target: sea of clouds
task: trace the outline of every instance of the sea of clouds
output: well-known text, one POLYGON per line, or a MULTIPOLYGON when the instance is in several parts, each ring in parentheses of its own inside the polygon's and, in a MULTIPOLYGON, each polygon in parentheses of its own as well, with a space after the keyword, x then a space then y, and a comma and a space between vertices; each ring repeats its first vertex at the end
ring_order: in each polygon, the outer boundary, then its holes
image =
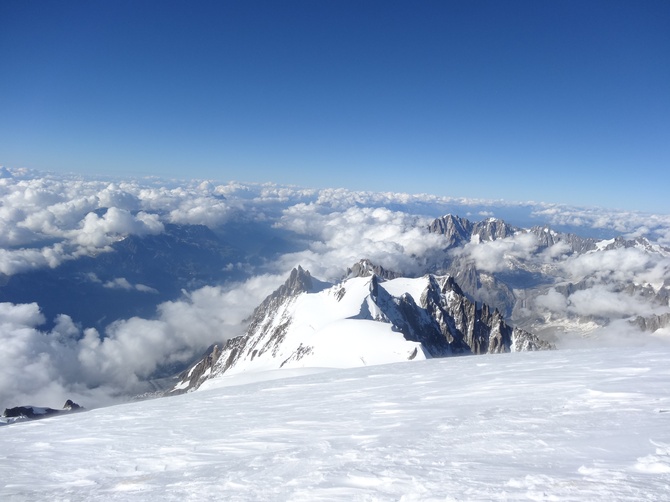
MULTIPOLYGON (((444 238, 426 231, 432 219, 451 212, 475 221, 494 216, 520 226, 547 225, 584 234, 649 236, 657 246, 670 246, 670 216, 527 202, 491 201, 421 194, 358 192, 341 189, 309 189, 271 184, 220 183, 200 180, 173 181, 156 179, 116 180, 50 174, 22 169, 0 168, 0 285, 12 275, 114 251, 111 244, 129 236, 161 235, 167 224, 200 224, 219 231, 229 222, 252 223, 260 229, 282 230, 302 244, 261 264, 229 263, 224 266, 245 268, 245 279, 205 286, 158 305, 154 317, 118 319, 101 330, 80 323, 65 314, 46 320, 39 304, 0 303, 0 406, 35 405, 61 406, 68 397, 93 408, 150 389, 146 383, 159 369, 190 362, 212 343, 243 332, 244 322, 261 300, 283 282, 291 269, 299 264, 321 280, 338 281, 348 267, 364 257, 388 269, 413 276, 444 255, 444 238), (53 328, 43 328, 48 320, 53 328)), ((615 319, 664 311, 640 297, 612 286, 614 279, 659 287, 670 278, 669 256, 634 248, 570 257, 561 245, 539 254, 537 240, 525 233, 502 240, 465 247, 458 251, 484 271, 496 272, 505 260, 532 260, 539 267, 554 267, 563 281, 590 281, 590 287, 566 297, 553 290, 533 302, 536 310, 550 314, 601 315, 615 319)), ((152 288, 118 276, 100 286, 152 293, 152 288)))

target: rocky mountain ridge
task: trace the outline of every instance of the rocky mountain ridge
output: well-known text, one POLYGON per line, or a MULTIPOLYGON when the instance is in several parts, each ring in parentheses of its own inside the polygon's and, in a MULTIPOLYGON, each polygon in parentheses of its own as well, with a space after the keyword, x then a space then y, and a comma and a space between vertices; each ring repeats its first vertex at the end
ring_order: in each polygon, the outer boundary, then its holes
MULTIPOLYGON (((448 214, 434 220, 428 227, 428 232, 444 235, 447 240, 447 247, 450 248, 463 245, 474 240, 482 242, 487 241, 493 241, 525 233, 534 235, 538 240, 540 250, 562 242, 567 243, 574 252, 584 252, 596 249, 598 239, 580 237, 575 234, 564 233, 553 231, 549 226, 535 226, 528 229, 513 226, 500 219, 490 218, 477 222, 473 222, 457 215, 448 214)), ((623 243, 629 242, 622 238, 618 238, 614 240, 623 243)))
MULTIPOLYGON (((182 393, 197 389, 205 380, 232 372, 250 369, 272 369, 308 365, 322 357, 319 337, 341 339, 342 361, 349 357, 348 350, 359 353, 363 364, 375 356, 375 351, 387 350, 382 344, 360 347, 354 341, 349 348, 343 338, 345 330, 357 330, 352 321, 368 330, 376 329, 370 322, 389 328, 383 340, 404 347, 396 350, 391 360, 407 360, 456 355, 498 353, 513 351, 551 349, 552 345, 527 332, 508 325, 499 311, 471 301, 463 293, 452 277, 428 275, 418 279, 397 278, 385 280, 373 273, 374 267, 368 267, 362 277, 351 277, 338 284, 317 283, 306 270, 296 267, 282 286, 264 300, 255 310, 245 334, 229 340, 221 347, 215 346, 197 363, 181 374, 171 393, 182 393), (304 312, 308 309, 321 308, 323 312, 304 312), (330 326, 338 326, 338 331, 332 334, 330 326), (316 326, 321 317, 325 318, 321 326, 316 326), (343 312, 333 314, 340 307, 343 312), (304 324, 305 315, 310 320, 304 324)), ((334 364, 340 363, 335 356, 334 364)))
MULTIPOLYGON (((670 249, 652 243, 644 237, 628 239, 621 236, 606 240, 583 237, 573 234, 557 232, 546 226, 537 226, 526 229, 512 226, 501 220, 489 218, 480 222, 472 222, 464 218, 449 214, 433 221, 428 227, 428 232, 445 236, 444 261, 433 265, 432 273, 452 275, 470 299, 486 303, 500 310, 506 319, 525 329, 536 332, 546 325, 547 316, 532 306, 548 295, 562 295, 567 307, 575 293, 596 287, 615 293, 624 293, 632 299, 641 298, 655 308, 668 308, 670 300, 670 281, 666 280, 662 285, 636 281, 629 277, 617 278, 617 274, 588 274, 588 263, 606 263, 614 268, 625 252, 637 252, 639 256, 626 255, 627 259, 641 261, 651 257, 667 261, 670 256, 670 249), (477 259, 491 251, 500 259, 495 263, 483 263, 477 259), (575 262, 586 263, 587 267, 576 266, 574 270, 585 269, 585 273, 573 272, 570 264, 575 262)), ((584 325, 606 326, 611 320, 608 315, 587 314, 574 310, 564 309, 562 323, 569 323, 573 328, 584 325)), ((651 320, 649 326, 659 324, 651 320)))

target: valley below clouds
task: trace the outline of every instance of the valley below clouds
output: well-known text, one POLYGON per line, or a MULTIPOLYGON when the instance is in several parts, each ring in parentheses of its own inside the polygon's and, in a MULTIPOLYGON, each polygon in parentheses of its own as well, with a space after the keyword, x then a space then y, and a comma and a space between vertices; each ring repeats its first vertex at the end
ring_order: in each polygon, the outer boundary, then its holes
POLYGON ((0 181, 0 406, 39 404, 60 407, 67 398, 93 408, 161 390, 161 381, 184 369, 212 345, 243 334, 252 311, 299 265, 319 280, 336 283, 345 277, 348 269, 363 258, 398 275, 452 274, 470 297, 501 310, 512 324, 546 337, 559 348, 665 344, 669 341, 670 216, 595 208, 576 208, 562 205, 403 194, 197 180, 98 179, 1 168, 0 181), (484 224, 503 220, 513 230, 495 238, 468 235, 467 241, 452 246, 448 235, 428 230, 433 221, 448 214, 484 224))

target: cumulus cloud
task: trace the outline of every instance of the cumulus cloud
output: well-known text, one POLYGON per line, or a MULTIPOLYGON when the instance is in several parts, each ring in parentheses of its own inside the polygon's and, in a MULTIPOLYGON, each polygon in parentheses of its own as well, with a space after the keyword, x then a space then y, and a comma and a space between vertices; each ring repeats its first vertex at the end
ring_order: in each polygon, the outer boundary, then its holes
POLYGON ((118 289, 131 290, 135 289, 133 285, 125 278, 115 278, 115 279, 108 281, 103 284, 103 287, 110 289, 118 289))
POLYGON ((88 213, 83 219, 79 228, 71 232, 72 241, 84 248, 104 248, 121 237, 131 234, 138 235, 157 234, 163 232, 163 225, 159 220, 157 215, 143 212, 132 215, 129 211, 113 207, 108 209, 102 217, 93 212, 88 213))
POLYGON ((110 324, 103 333, 91 328, 82 328, 66 315, 59 315, 51 332, 39 329, 46 321, 37 304, 22 304, 0 303, 0 383, 0 404, 7 407, 30 404, 61 407, 68 398, 90 407, 108 404, 148 390, 146 380, 162 370, 186 363, 204 351, 211 343, 242 334, 245 321, 259 303, 285 280, 284 276, 264 275, 223 288, 208 286, 186 294, 182 299, 160 304, 154 319, 131 318, 110 324))
POLYGON ((567 242, 559 241, 542 251, 542 261, 546 263, 554 261, 558 259, 565 259, 572 252, 572 248, 570 246, 567 242))
MULTIPOLYGON (((563 275, 562 282, 539 295, 527 300, 527 310, 538 315, 546 315, 551 322, 567 325, 576 320, 589 321, 570 325, 573 331, 591 335, 594 327, 601 326, 597 339, 603 342, 618 338, 625 331, 627 340, 632 339, 635 326, 616 327, 619 320, 629 320, 639 316, 646 317, 667 312, 669 307, 667 297, 660 293, 670 277, 670 262, 665 255, 634 248, 618 248, 565 257, 555 265, 559 274, 563 275)), ((638 332, 637 337, 645 336, 638 332)))
POLYGON ((337 188, 317 190, 266 184, 217 183, 213 181, 186 181, 180 184, 162 183, 158 180, 105 182, 96 180, 47 176, 32 171, 5 169, 7 176, 0 179, 0 246, 7 251, 22 249, 38 250, 45 258, 4 255, 4 261, 15 262, 0 268, 12 274, 31 267, 56 266, 66 260, 98 253, 107 249, 109 245, 125 235, 136 233, 140 235, 161 232, 164 223, 200 224, 216 228, 230 221, 245 220, 284 224, 291 215, 296 219, 290 226, 303 233, 314 233, 306 227, 316 222, 299 219, 301 213, 306 219, 314 215, 342 214, 353 208, 382 209, 428 219, 447 213, 497 214, 504 219, 507 208, 512 216, 526 212, 525 220, 534 218, 559 224, 588 225, 598 228, 615 228, 625 232, 643 234, 648 230, 664 242, 670 242, 670 218, 660 215, 641 215, 547 205, 388 192, 358 192, 337 188), (304 232, 296 228, 301 224, 305 227, 304 232))
POLYGON ((638 295, 612 291, 608 286, 599 284, 584 290, 577 291, 570 295, 568 301, 568 311, 572 312, 580 316, 595 316, 610 319, 616 319, 622 317, 629 317, 633 315, 649 315, 654 311, 650 304, 638 295))
POLYGON ((170 212, 170 221, 174 223, 200 224, 212 227, 223 224, 227 219, 231 211, 225 200, 214 200, 210 197, 198 197, 194 199, 184 201, 175 209, 170 212))
POLYGON ((0 179, 0 244, 3 252, 0 256, 0 272, 9 275, 40 267, 55 267, 65 261, 107 250, 109 245, 116 240, 130 234, 142 235, 161 232, 164 228, 157 215, 137 210, 140 204, 137 196, 129 191, 138 191, 134 185, 119 185, 73 180, 54 179, 49 177, 31 178, 23 176, 0 179))
MULTIPOLYGON (((524 260, 529 262, 535 260, 534 254, 537 250, 539 244, 534 234, 528 233, 523 233, 500 239, 481 242, 477 240, 466 244, 464 247, 454 249, 451 256, 463 258, 473 262, 476 268, 482 271, 489 272, 499 272, 507 269, 510 261, 524 260)), ((554 250, 546 255, 551 258, 555 255, 554 250)))
POLYGON ((670 245, 670 236, 668 232, 670 225, 670 214, 652 214, 640 212, 613 210, 602 208, 580 208, 556 204, 541 204, 533 208, 531 215, 556 226, 566 226, 614 230, 631 238, 641 236, 646 236, 664 245, 670 245))
POLYGON ((131 212, 141 209, 141 202, 135 191, 135 187, 131 184, 120 184, 110 183, 109 185, 98 192, 97 195, 100 207, 112 207, 131 212))
MULTIPOLYGON (((0 396, 8 405, 37 404, 44 399, 51 403, 54 395, 62 397, 63 381, 66 377, 71 356, 69 349, 71 345, 73 332, 69 331, 67 319, 60 319, 52 334, 41 332, 38 328, 45 320, 36 304, 15 305, 8 303, 0 303, 0 338, 2 346, 0 353, 0 396)), ((73 387, 77 387, 77 382, 73 381, 73 387)))
MULTIPOLYGON (((670 283, 670 252, 657 245, 651 245, 645 241, 622 243, 612 247, 601 246, 584 254, 574 253, 567 242, 558 242, 547 248, 539 248, 537 238, 531 233, 518 233, 507 238, 481 242, 475 240, 449 252, 453 259, 472 264, 478 271, 492 274, 518 271, 543 276, 545 281, 529 294, 523 293, 519 294, 522 304, 516 306, 515 315, 526 323, 530 319, 544 318, 551 325, 570 326, 571 330, 585 334, 597 326, 607 326, 614 320, 649 315, 668 310, 667 296, 662 293, 662 288, 670 283), (574 322, 580 319, 585 322, 574 322)), ((488 298, 484 290, 479 299, 484 301, 488 298)), ((532 320, 533 326, 537 326, 537 320, 532 320)))
POLYGON ((535 300, 535 305, 543 311, 547 311, 555 313, 563 312, 567 312, 568 301, 566 297, 554 288, 548 290, 545 294, 538 296, 535 300))
POLYGON ((285 269, 298 264, 312 271, 315 276, 330 280, 336 280, 342 277, 344 269, 364 257, 388 269, 412 275, 420 272, 427 261, 441 253, 444 243, 441 237, 427 232, 429 220, 405 213, 382 208, 372 208, 350 207, 342 211, 328 211, 316 204, 298 204, 287 209, 277 225, 312 239, 308 250, 286 255, 281 259, 285 269))
MULTIPOLYGON (((7 275, 11 275, 35 268, 40 268, 50 265, 46 255, 50 248, 44 248, 42 249, 26 249, 14 250, 0 249, 0 273, 7 275)), ((56 263, 60 262, 58 259, 56 263)))
MULTIPOLYGON (((515 203, 418 194, 359 192, 336 188, 319 190, 269 184, 205 181, 118 180, 113 182, 77 177, 56 177, 23 170, 5 169, 0 172, 0 274, 12 275, 110 251, 115 242, 130 235, 157 235, 169 225, 205 225, 221 233, 227 224, 254 223, 253 231, 278 230, 305 244, 299 249, 254 263, 221 263, 222 269, 249 274, 248 280, 185 291, 182 298, 159 304, 152 318, 126 318, 98 330, 82 325, 66 315, 46 320, 37 304, 0 303, 0 403, 6 405, 33 404, 59 407, 69 397, 90 407, 145 390, 147 378, 168 372, 198 355, 211 343, 241 334, 247 318, 264 297, 282 283, 293 266, 301 265, 321 280, 339 280, 347 267, 365 257, 387 269, 411 275, 424 273, 427 265, 444 259, 444 239, 425 230, 432 219, 447 213, 507 217, 544 223, 606 229, 637 237, 654 237, 657 244, 670 245, 670 217, 531 203, 515 203), (53 329, 43 327, 53 320, 53 329)), ((493 274, 504 271, 507 264, 524 263, 531 271, 551 270, 558 283, 528 301, 538 312, 612 318, 612 326, 628 337, 631 329, 624 316, 650 312, 649 301, 635 288, 629 291, 611 286, 615 282, 660 288, 670 276, 669 254, 636 248, 621 248, 572 257, 570 246, 562 242, 541 251, 533 234, 521 234, 491 242, 471 243, 454 252, 456 257, 473 263, 479 270, 493 274), (560 292, 557 284, 581 284, 581 289, 560 292)), ((154 289, 120 276, 103 280, 92 274, 87 279, 109 289, 155 293, 154 289)))
POLYGON ((650 284, 658 288, 670 277, 670 257, 657 253, 651 253, 643 249, 635 248, 617 248, 584 254, 571 257, 561 262, 560 266, 566 277, 574 283, 584 279, 617 281, 635 284, 650 284))

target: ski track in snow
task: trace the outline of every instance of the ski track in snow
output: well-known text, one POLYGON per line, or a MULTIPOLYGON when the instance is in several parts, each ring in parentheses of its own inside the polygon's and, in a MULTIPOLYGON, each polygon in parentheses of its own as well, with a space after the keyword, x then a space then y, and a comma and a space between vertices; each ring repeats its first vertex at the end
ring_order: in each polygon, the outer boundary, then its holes
POLYGON ((233 386, 228 378, 223 386, 180 396, 98 409, 83 413, 0 427, 0 500, 142 500, 181 501, 210 499, 236 501, 512 500, 571 501, 596 500, 670 500, 670 349, 562 351, 450 358, 329 371, 233 386))

